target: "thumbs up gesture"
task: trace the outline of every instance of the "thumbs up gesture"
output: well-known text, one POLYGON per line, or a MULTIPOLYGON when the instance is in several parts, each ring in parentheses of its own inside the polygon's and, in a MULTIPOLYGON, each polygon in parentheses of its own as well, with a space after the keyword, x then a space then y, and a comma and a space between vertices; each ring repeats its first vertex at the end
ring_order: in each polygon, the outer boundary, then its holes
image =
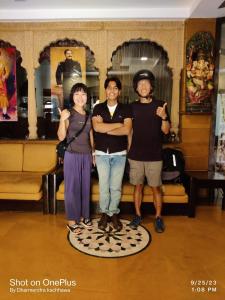
POLYGON ((62 112, 59 108, 58 110, 60 115, 60 121, 65 121, 69 118, 70 114, 70 112, 66 109, 65 108, 62 112))
POLYGON ((162 119, 166 119, 167 117, 166 109, 167 103, 165 102, 162 107, 160 106, 158 106, 156 111, 156 115, 162 118, 162 119))

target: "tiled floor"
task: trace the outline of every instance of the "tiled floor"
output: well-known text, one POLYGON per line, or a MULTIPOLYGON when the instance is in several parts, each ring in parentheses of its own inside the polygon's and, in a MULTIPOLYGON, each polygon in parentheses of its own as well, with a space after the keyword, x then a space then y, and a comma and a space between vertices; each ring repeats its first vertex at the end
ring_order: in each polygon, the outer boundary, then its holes
POLYGON ((118 259, 97 258, 80 253, 70 246, 67 240, 67 233, 63 214, 54 215, 44 215, 40 212, 0 212, 0 300, 21 299, 71 299, 76 300, 93 299, 104 300, 129 300, 138 299, 165 300, 169 299, 178 300, 221 300, 225 299, 225 213, 217 206, 198 206, 196 218, 192 219, 184 216, 166 216, 164 219, 167 227, 165 234, 156 234, 153 229, 153 216, 145 217, 144 224, 150 231, 152 235, 152 243, 147 249, 136 255, 118 259), (57 285, 60 279, 65 279, 61 286, 57 285), (69 286, 76 281, 76 287, 69 286), (26 293, 24 289, 31 289, 26 293))

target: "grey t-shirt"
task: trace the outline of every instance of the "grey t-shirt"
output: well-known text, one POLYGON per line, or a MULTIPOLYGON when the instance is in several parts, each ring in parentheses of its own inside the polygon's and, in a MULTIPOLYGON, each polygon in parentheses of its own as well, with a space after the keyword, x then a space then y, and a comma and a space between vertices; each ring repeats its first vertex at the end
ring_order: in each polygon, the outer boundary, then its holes
MULTIPOLYGON (((82 132, 76 139, 72 141, 68 147, 67 151, 71 152, 86 153, 90 153, 91 151, 90 138, 91 122, 91 118, 89 115, 88 118, 86 125, 82 132)), ((68 141, 81 129, 84 124, 87 115, 83 115, 79 113, 75 110, 73 109, 68 120, 69 120, 69 125, 67 133, 67 141, 68 141)))

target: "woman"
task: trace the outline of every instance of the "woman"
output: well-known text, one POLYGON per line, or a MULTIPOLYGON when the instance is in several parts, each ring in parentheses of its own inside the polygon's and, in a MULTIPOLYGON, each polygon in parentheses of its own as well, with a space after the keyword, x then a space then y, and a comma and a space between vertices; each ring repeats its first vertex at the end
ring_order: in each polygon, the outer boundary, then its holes
POLYGON ((58 137, 61 142, 66 137, 68 141, 84 126, 82 131, 77 138, 74 139, 69 145, 65 154, 64 161, 64 171, 65 193, 65 208, 68 222, 66 227, 73 233, 79 233, 81 229, 80 225, 87 227, 92 225, 90 218, 90 183, 92 160, 91 152, 93 148, 93 133, 91 127, 91 118, 87 114, 85 110, 87 99, 87 87, 82 83, 76 83, 71 90, 70 99, 72 106, 71 110, 64 109, 61 113, 58 132, 58 137))

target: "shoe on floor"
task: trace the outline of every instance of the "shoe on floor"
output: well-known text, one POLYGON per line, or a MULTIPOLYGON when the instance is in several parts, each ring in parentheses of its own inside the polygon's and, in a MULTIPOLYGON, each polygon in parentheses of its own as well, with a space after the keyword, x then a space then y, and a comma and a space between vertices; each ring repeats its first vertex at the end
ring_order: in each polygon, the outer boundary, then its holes
POLYGON ((92 223, 90 218, 86 218, 80 221, 80 225, 81 225, 86 228, 91 228, 92 227, 92 223))
POLYGON ((120 231, 121 230, 123 226, 120 220, 119 219, 118 215, 117 214, 113 214, 113 217, 112 215, 111 220, 113 224, 113 226, 116 231, 120 231))
POLYGON ((158 217, 157 217, 154 222, 155 231, 158 233, 163 233, 165 230, 165 226, 163 221, 162 218, 158 217))
POLYGON ((75 234, 79 234, 81 231, 81 226, 80 228, 79 224, 68 225, 67 223, 67 228, 71 233, 75 234))
POLYGON ((109 216, 107 214, 103 213, 102 212, 101 218, 98 223, 98 228, 101 230, 105 230, 107 226, 109 220, 109 216))
POLYGON ((142 220, 141 216, 136 215, 134 218, 128 225, 130 228, 135 230, 140 225, 142 220))

